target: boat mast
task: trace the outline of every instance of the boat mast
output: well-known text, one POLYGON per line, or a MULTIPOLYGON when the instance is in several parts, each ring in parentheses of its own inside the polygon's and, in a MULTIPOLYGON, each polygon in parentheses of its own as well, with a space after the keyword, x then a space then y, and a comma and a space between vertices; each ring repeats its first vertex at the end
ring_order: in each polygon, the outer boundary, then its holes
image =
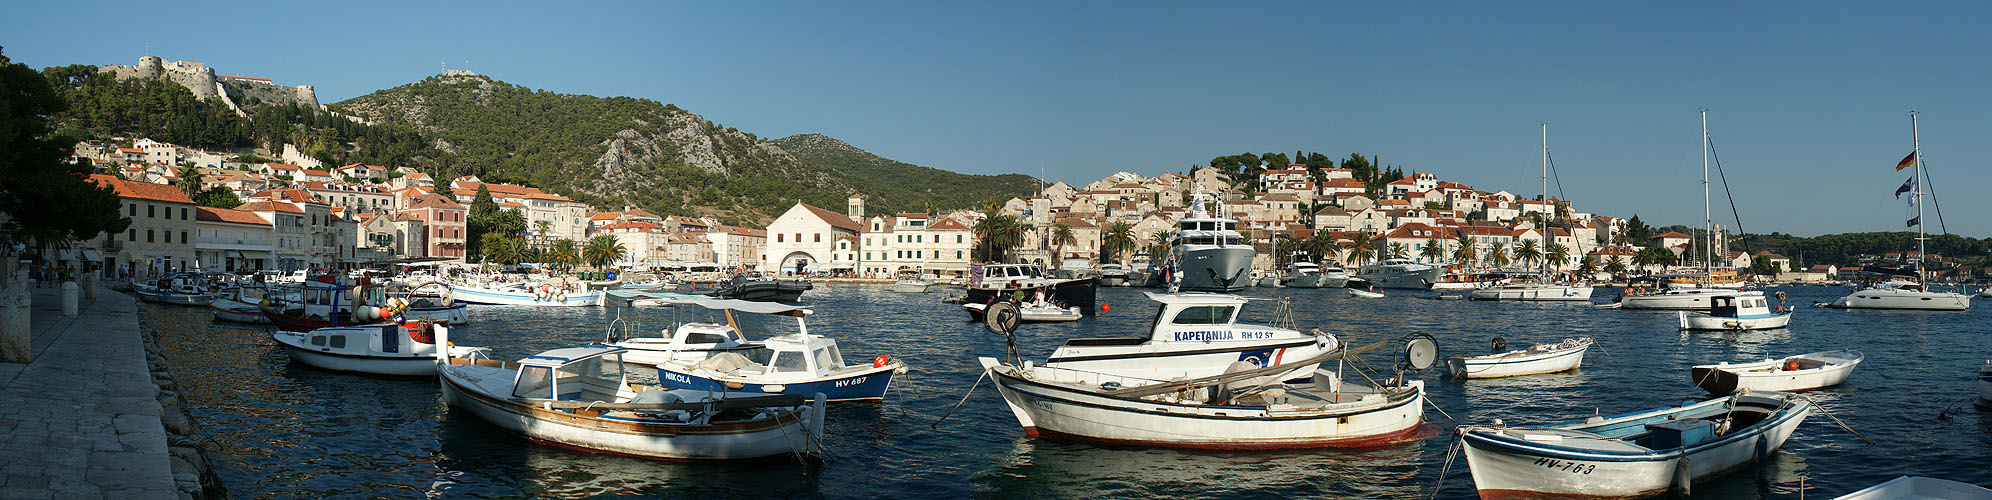
POLYGON ((1926 235, 1922 221, 1923 213, 1923 205, 1921 183, 1923 172, 1923 158, 1920 152, 1920 140, 1917 119, 1917 112, 1912 110, 1910 114, 1912 121, 1912 141, 1914 145, 1913 153, 1916 165, 1915 177, 1917 181, 1914 186, 1914 198, 1917 209, 1918 245, 1918 254, 1916 260, 1916 267, 1918 274, 1918 284, 1924 286, 1923 290, 1928 291, 1927 279, 1924 275, 1924 261, 1927 257, 1925 245, 1926 235))
POLYGON ((1705 250, 1703 258, 1704 275, 1703 280, 1704 288, 1712 283, 1712 266, 1714 239, 1709 197, 1709 169, 1708 136, 1706 120, 1707 108, 1700 109, 1702 129, 1701 143, 1704 163, 1704 170, 1702 178, 1703 189, 1705 224, 1705 250))
POLYGON ((1547 258, 1549 253, 1548 248, 1550 244, 1550 235, 1548 227, 1549 214, 1547 210, 1549 200, 1546 189, 1547 162, 1546 121, 1540 125, 1542 129, 1542 166, 1541 183, 1542 195, 1541 200, 1545 205, 1540 219, 1543 223, 1538 228, 1542 242, 1541 250, 1543 257, 1539 271, 1547 282, 1548 272, 1547 258))

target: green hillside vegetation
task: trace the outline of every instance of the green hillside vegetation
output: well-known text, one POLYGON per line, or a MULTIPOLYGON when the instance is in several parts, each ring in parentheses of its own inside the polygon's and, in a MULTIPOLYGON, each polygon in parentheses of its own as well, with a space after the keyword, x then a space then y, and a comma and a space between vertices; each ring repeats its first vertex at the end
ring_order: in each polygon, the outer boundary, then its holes
POLYGON ((869 196, 867 209, 877 213, 920 212, 957 208, 978 208, 1019 196, 1029 196, 1038 190, 1038 180, 1027 175, 1009 174, 991 176, 964 174, 910 164, 883 158, 838 140, 817 134, 803 134, 772 141, 789 153, 808 163, 829 169, 848 183, 869 196))
MULTIPOLYGON (((1767 250, 1794 259, 1794 265, 1832 264, 1841 266, 1858 265, 1860 255, 1878 256, 1893 252, 1912 252, 1916 250, 1915 232, 1866 232, 1833 234, 1807 238, 1778 233, 1766 235, 1749 234, 1736 239, 1732 246, 1734 250, 1748 249, 1752 252, 1767 250)), ((1981 264, 1992 248, 1992 238, 1972 238, 1946 234, 1929 236, 1925 246, 1929 252, 1964 265, 1981 264)))
POLYGON ((238 116, 221 103, 200 100, 184 87, 170 82, 154 80, 136 80, 118 81, 109 73, 99 73, 94 65, 72 65, 45 68, 41 72, 68 106, 53 116, 62 134, 80 139, 103 139, 115 136, 148 137, 161 141, 206 148, 227 148, 246 147, 251 144, 249 121, 238 116))

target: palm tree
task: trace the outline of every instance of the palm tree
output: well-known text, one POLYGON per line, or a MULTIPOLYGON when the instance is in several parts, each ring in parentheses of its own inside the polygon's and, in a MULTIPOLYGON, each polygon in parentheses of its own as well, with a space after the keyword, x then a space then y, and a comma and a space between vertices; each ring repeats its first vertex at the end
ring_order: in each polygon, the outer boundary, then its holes
POLYGON ((1445 251, 1442 244, 1438 241, 1434 240, 1425 243, 1420 251, 1420 255, 1425 258, 1428 262, 1437 263, 1445 256, 1445 251))
POLYGON ((1316 231, 1314 235, 1300 244, 1300 250, 1304 250, 1317 259, 1326 258, 1341 261, 1340 248, 1335 238, 1327 231, 1316 231))
POLYGON ((1472 264, 1476 254, 1475 246, 1468 234, 1460 234, 1455 241, 1456 246, 1452 256, 1453 260, 1462 264, 1472 264))
POLYGON ((1292 237, 1288 235, 1281 234, 1275 236, 1273 250, 1277 261, 1279 256, 1284 256, 1290 258, 1297 252, 1301 251, 1304 241, 1292 237))
POLYGON ((1641 270, 1646 270, 1647 267, 1657 262, 1651 248, 1647 248, 1635 253, 1632 263, 1641 270))
POLYGON ((193 198, 201 192, 203 183, 203 175, 198 168, 191 165, 187 165, 178 170, 177 175, 179 178, 174 185, 189 198, 193 198))
POLYGON ((1388 248, 1388 258, 1401 259, 1406 258, 1406 249, 1405 245, 1399 242, 1391 242, 1388 248))
POLYGON ((529 251, 523 239, 517 238, 506 238, 501 235, 499 239, 484 247, 488 256, 488 260, 509 266, 516 265, 523 261, 529 251))
POLYGON ((1566 263, 1569 256, 1569 250, 1559 243, 1549 243, 1548 250, 1546 257, 1550 260, 1550 266, 1554 269, 1560 271, 1562 265, 1566 263))
POLYGON ((589 239, 582 253, 582 257, 585 262, 598 270, 602 270, 623 257, 627 253, 627 249, 612 235, 602 234, 589 239))
POLYGON ((543 250, 547 241, 551 226, 551 222, 546 220, 540 220, 533 223, 538 242, 537 247, 543 250))
POLYGON ((1061 222, 1053 225, 1049 235, 1050 243, 1055 246, 1054 257, 1054 261, 1062 263, 1063 257, 1063 250, 1066 245, 1078 243, 1070 227, 1061 222))
POLYGON ((1358 233, 1353 237, 1353 241, 1349 247, 1349 259, 1359 266, 1364 265, 1373 260, 1373 254, 1376 250, 1373 239, 1368 233, 1358 233))
POLYGON ((1593 259, 1586 258, 1581 260, 1579 267, 1577 269, 1577 274, 1583 279, 1590 280, 1597 271, 1597 267, 1593 259))
POLYGON ((1100 258, 1103 263, 1120 261, 1120 254, 1134 249, 1137 243, 1133 225, 1125 221, 1115 221, 1103 235, 1100 258))
POLYGON ((993 262, 1004 262, 1009 250, 1021 245, 1023 236, 1023 227, 1015 216, 1000 214, 995 208, 985 212, 984 217, 972 227, 972 232, 977 240, 977 248, 982 259, 993 262))
POLYGON ((1535 261, 1541 258, 1543 254, 1539 248, 1536 240, 1524 240, 1515 252, 1515 258, 1519 259, 1525 267, 1533 267, 1535 261))
POLYGON ((1620 256, 1616 255, 1612 255, 1607 261, 1605 265, 1604 270, 1615 277, 1626 270, 1625 264, 1620 256))
POLYGON ((581 248, 574 240, 563 239, 556 242, 553 246, 550 259, 554 262, 557 268, 570 268, 580 260, 581 248))
POLYGON ((1167 231, 1158 231, 1151 234, 1149 241, 1148 252, 1152 261, 1169 252, 1171 245, 1171 237, 1167 231))
POLYGON ((1488 258, 1493 266, 1498 267, 1504 267, 1510 263, 1510 259, 1507 247, 1504 242, 1496 242, 1492 243, 1488 258))

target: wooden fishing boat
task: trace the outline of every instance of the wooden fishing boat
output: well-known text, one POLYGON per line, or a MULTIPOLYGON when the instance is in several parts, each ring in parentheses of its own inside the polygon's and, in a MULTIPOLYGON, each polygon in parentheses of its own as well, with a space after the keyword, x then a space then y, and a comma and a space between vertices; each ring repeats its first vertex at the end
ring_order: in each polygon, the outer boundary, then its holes
MULTIPOLYGON (((1244 306, 1253 300, 1236 295, 1194 292, 1173 294, 1150 293, 1146 297, 1160 304, 1146 337, 1105 337, 1069 339, 1048 357, 1043 366, 1154 380, 1203 377, 1221 374, 1236 362, 1243 361, 1263 366, 1287 364, 1314 357, 1337 349, 1335 336, 1318 332, 1302 332, 1292 329, 1291 307, 1282 307, 1275 315, 1275 325, 1246 324, 1237 321, 1244 306)), ((1309 372, 1313 367, 1304 367, 1299 373, 1309 372)))
POLYGON ((245 296, 245 288, 238 287, 223 291, 208 304, 213 313, 216 320, 240 323, 257 324, 268 324, 272 322, 261 313, 260 298, 245 296))
POLYGON ((796 333, 767 338, 748 349, 715 353, 701 360, 676 359, 656 364, 659 382, 669 387, 720 392, 772 393, 805 395, 821 394, 833 401, 856 400, 882 400, 895 375, 907 371, 906 364, 885 355, 876 356, 868 364, 846 365, 835 339, 810 333, 803 318, 811 312, 807 307, 776 303, 733 299, 711 299, 694 303, 706 308, 727 311, 730 328, 738 332, 730 313, 741 312, 793 317, 797 326, 796 333))
POLYGON ((1793 310, 1780 306, 1774 310, 1768 306, 1766 298, 1760 293, 1742 295, 1726 295, 1710 297, 1709 313, 1691 315, 1684 311, 1678 313, 1681 330, 1752 330, 1782 328, 1787 326, 1791 320, 1793 310))
MULTIPOLYGON (((283 346, 292 360, 306 365, 328 370, 382 375, 427 376, 436 374, 434 322, 411 322, 402 324, 386 324, 321 328, 307 332, 273 331, 272 338, 283 346)), ((463 354, 484 348, 458 348, 463 354)))
POLYGON ((1638 498, 1663 494, 1671 490, 1685 495, 1694 484, 1766 459, 1788 439, 1813 408, 1811 402, 1791 393, 1749 391, 1697 403, 1609 417, 1596 416, 1577 421, 1535 426, 1509 427, 1497 420, 1490 426, 1461 426, 1458 431, 1473 479, 1481 499, 1590 498, 1638 498))
POLYGON ((1475 379, 1497 378, 1562 372, 1579 368, 1585 353, 1594 342, 1590 337, 1581 337, 1550 344, 1536 344, 1526 349, 1507 351, 1505 342, 1499 338, 1494 339, 1495 354, 1471 357, 1456 355, 1447 359, 1448 372, 1456 378, 1475 379))
POLYGON ((787 455, 814 456, 822 454, 823 398, 817 395, 812 402, 801 396, 733 394, 663 389, 629 383, 621 359, 622 348, 594 346, 554 349, 512 363, 490 359, 482 353, 449 346, 447 327, 438 327, 436 359, 441 387, 446 404, 533 439, 560 445, 649 458, 684 460, 721 460, 754 459, 787 455))
MULTIPOLYGON (((1116 444, 1213 449, 1269 449, 1379 446, 1419 438, 1425 394, 1423 381, 1397 377, 1380 386, 1341 380, 1334 369, 1308 367, 1383 346, 1379 343, 1364 348, 1339 350, 1293 364, 1263 367, 1240 361, 1224 374, 1192 380, 1169 382, 1042 366, 1007 364, 986 356, 978 359, 1028 436, 1116 444), (1294 384, 1279 382, 1292 376, 1312 374, 1311 382, 1294 384)), ((1424 363, 1429 366, 1433 352, 1427 339, 1426 344, 1424 363)))
POLYGON ((585 286, 575 289, 565 284, 552 284, 508 283, 485 286, 469 285, 450 285, 449 289, 456 301, 484 305, 517 305, 563 307, 579 307, 602 306, 607 294, 600 291, 588 291, 585 286))
POLYGON ((1799 392, 1826 388, 1842 384, 1865 358, 1861 352, 1843 349, 1744 363, 1692 366, 1690 379, 1698 386, 1714 394, 1723 395, 1745 390, 1799 392))

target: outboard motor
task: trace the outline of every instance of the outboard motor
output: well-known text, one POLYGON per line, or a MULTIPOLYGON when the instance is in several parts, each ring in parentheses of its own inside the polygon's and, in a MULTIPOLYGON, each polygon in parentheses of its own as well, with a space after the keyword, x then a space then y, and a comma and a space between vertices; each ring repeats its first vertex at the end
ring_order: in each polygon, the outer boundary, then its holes
POLYGON ((1492 353, 1498 354, 1504 353, 1508 351, 1507 345, 1504 338, 1500 337, 1494 337, 1492 340, 1492 353))

